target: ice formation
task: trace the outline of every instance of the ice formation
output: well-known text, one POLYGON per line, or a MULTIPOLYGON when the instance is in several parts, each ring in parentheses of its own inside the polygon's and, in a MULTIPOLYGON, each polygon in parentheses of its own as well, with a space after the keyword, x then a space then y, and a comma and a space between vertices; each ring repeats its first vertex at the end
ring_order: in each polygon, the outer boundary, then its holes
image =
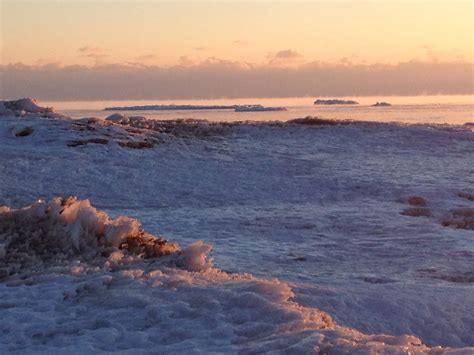
POLYGON ((38 105, 36 100, 31 98, 23 98, 23 99, 7 101, 0 101, 0 115, 13 115, 22 117, 33 114, 38 114, 44 117, 57 118, 64 118, 65 116, 55 113, 51 107, 42 107, 38 105))
MULTIPOLYGON (((28 206, 21 209, 11 209, 4 206, 0 211, 0 244, 1 248, 0 267, 3 277, 27 270, 69 262, 74 259, 83 260, 94 260, 100 257, 109 255, 117 251, 135 256, 146 258, 152 258, 180 252, 180 247, 176 244, 167 242, 164 238, 156 237, 142 230, 138 220, 122 216, 112 219, 104 212, 93 207, 88 200, 79 200, 74 197, 63 198, 57 197, 49 201, 39 200, 28 206)), ((191 260, 190 267, 197 270, 202 264, 207 266, 204 255, 210 251, 206 249, 195 252, 192 245, 190 250, 186 250, 181 260, 185 260, 182 264, 187 267, 187 259, 191 260), (197 261, 193 259, 197 253, 201 259, 197 261)))
POLYGON ((105 120, 111 122, 121 125, 133 128, 149 130, 177 137, 203 138, 222 135, 225 131, 226 124, 218 123, 211 123, 205 120, 187 119, 163 120, 150 120, 140 116, 128 116, 120 113, 116 113, 107 117, 105 120))

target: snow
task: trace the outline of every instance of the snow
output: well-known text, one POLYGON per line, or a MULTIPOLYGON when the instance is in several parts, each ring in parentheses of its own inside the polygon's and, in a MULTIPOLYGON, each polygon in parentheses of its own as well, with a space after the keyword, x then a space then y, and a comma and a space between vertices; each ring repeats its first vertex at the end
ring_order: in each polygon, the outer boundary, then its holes
POLYGON ((51 107, 42 107, 38 105, 36 100, 31 98, 23 98, 23 99, 8 101, 0 101, 0 115, 14 115, 18 117, 23 117, 27 115, 36 114, 42 115, 43 117, 60 118, 64 118, 64 116, 54 112, 51 107))
MULTIPOLYGON (((48 202, 39 200, 28 206, 20 209, 4 209, 0 215, 0 245, 2 245, 2 257, 0 261, 1 277, 5 278, 18 273, 24 273, 44 267, 48 267, 57 263, 62 264, 74 259, 91 261, 102 255, 106 255, 120 251, 139 257, 150 258, 178 253, 180 249, 177 244, 169 243, 164 239, 152 236, 141 229, 139 220, 123 216, 111 220, 106 213, 91 206, 88 200, 79 201, 75 197, 63 198, 55 197, 48 202)), ((193 249, 182 251, 186 257, 179 260, 187 268, 187 259, 191 261, 190 267, 199 271, 199 263, 193 259, 203 260, 204 256, 208 250, 202 247, 198 250, 193 249)))
POLYGON ((48 113, 22 110, 0 116, 0 205, 0 266, 4 275, 0 283, 0 349, 1 353, 52 352, 235 353, 240 352, 311 353, 420 353, 434 351, 473 353, 473 252, 472 228, 469 223, 472 210, 474 134, 469 126, 408 125, 373 123, 322 124, 262 123, 218 124, 197 120, 153 121, 128 117, 109 120, 93 118, 73 120, 48 113), (416 218, 400 214, 407 208, 429 208, 430 216, 416 218), (119 143, 153 141, 152 148, 132 149, 119 143), (11 127, 31 126, 33 134, 16 137, 11 127), (155 251, 155 245, 172 247, 163 254, 155 251), (87 143, 72 146, 73 140, 87 143), (106 138, 107 144, 93 143, 106 138))
POLYGON ((209 270, 213 266, 212 259, 207 260, 207 255, 211 252, 212 248, 210 245, 206 245, 203 241, 197 241, 182 251, 179 256, 179 260, 177 262, 177 266, 182 266, 189 270, 194 271, 198 271, 209 270))
POLYGON ((160 243, 161 251, 153 256, 172 255, 176 259, 160 265, 153 259, 142 259, 140 254, 126 260, 124 252, 134 251, 122 244, 133 237, 147 243, 147 239, 142 238, 137 220, 122 216, 112 220, 102 211, 97 210, 86 200, 53 198, 50 202, 38 201, 19 210, 3 208, 0 216, 1 270, 9 269, 0 287, 3 297, 0 306, 2 310, 2 349, 9 352, 42 351, 151 350, 158 346, 167 351, 189 351, 198 346, 207 351, 252 350, 266 351, 277 350, 319 351, 325 349, 337 350, 412 349, 421 351, 426 349, 417 337, 366 336, 336 325, 328 315, 317 310, 303 308, 292 301, 294 294, 288 285, 277 280, 258 279, 248 275, 228 274, 214 268, 211 260, 206 260, 211 247, 198 240, 180 253, 179 246, 160 243), (112 247, 108 260, 99 265, 105 258, 100 240, 103 235, 106 246, 112 247), (300 345, 302 334, 313 339, 300 345), (255 350, 253 342, 264 340, 255 350), (281 336, 290 338, 282 344, 281 336), (184 269, 171 268, 173 264, 184 269))
POLYGON ((394 352, 427 350, 416 337, 367 336, 356 331, 336 325, 326 313, 317 310, 304 308, 291 301, 292 291, 288 286, 277 281, 262 280, 246 275, 229 275, 216 270, 198 274, 178 269, 156 269, 149 267, 142 268, 136 268, 115 272, 89 270, 81 272, 78 267, 68 272, 38 275, 1 284, 0 288, 5 296, 1 301, 3 320, 1 324, 3 350, 10 352, 36 352, 53 351, 58 352, 124 351, 190 353, 212 352, 287 351, 304 352, 324 350, 339 351, 358 351, 364 353, 381 349, 394 352))

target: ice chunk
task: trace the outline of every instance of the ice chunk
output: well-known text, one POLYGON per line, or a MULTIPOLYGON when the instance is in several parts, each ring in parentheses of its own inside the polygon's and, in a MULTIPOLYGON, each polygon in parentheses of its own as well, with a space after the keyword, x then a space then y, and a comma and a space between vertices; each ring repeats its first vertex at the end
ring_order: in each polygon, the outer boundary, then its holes
POLYGON ((208 255, 212 249, 212 246, 206 244, 202 241, 196 241, 183 250, 180 254, 178 260, 177 264, 191 271, 204 271, 209 269, 213 266, 212 259, 207 259, 208 255))
POLYGON ((60 114, 54 112, 53 107, 43 107, 38 105, 36 100, 32 98, 23 98, 18 100, 6 101, 0 101, 0 116, 12 115, 17 116, 24 116, 37 115, 45 117, 56 118, 67 118, 60 114))
POLYGON ((125 125, 129 123, 130 121, 129 117, 126 115, 118 113, 115 113, 111 115, 107 117, 106 116, 106 120, 114 123, 125 125))
POLYGON ((4 107, 10 110, 15 111, 23 111, 27 113, 52 113, 53 109, 50 107, 42 107, 38 105, 36 100, 31 98, 24 98, 19 100, 7 101, 3 101, 4 107))
POLYGON ((105 231, 105 237, 108 244, 115 247, 119 247, 125 240, 129 236, 138 235, 139 231, 140 224, 138 220, 134 219, 125 216, 121 216, 107 224, 105 231))

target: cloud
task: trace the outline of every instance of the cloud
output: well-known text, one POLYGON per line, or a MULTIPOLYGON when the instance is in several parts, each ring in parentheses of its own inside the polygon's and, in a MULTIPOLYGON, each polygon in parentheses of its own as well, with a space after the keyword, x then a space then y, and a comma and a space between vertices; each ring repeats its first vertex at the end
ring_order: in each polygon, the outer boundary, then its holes
POLYGON ((269 64, 279 66, 290 66, 299 65, 303 63, 303 56, 296 51, 289 49, 285 49, 275 53, 271 52, 266 56, 269 58, 269 64))
POLYGON ((343 57, 339 59, 339 63, 345 65, 352 65, 352 62, 350 58, 346 57, 343 57))
POLYGON ((54 65, 44 65, 32 66, 21 64, 0 65, 0 75, 2 82, 0 89, 0 97, 11 98, 30 96, 45 100, 79 100, 162 99, 266 97, 316 96, 410 95, 427 94, 474 94, 473 62, 449 62, 413 61, 394 64, 365 64, 313 62, 295 67, 287 67, 263 65, 250 65, 213 58, 197 63, 187 58, 182 58, 181 63, 172 67, 114 64, 99 64, 91 66, 75 65, 62 66, 54 65))
POLYGON ((39 66, 43 66, 45 65, 50 66, 54 66, 58 67, 61 66, 61 62, 57 61, 51 61, 50 59, 40 58, 35 61, 35 65, 39 66))
POLYGON ((135 59, 136 61, 141 62, 149 62, 157 60, 159 58, 154 54, 142 54, 144 55, 136 56, 135 59))
POLYGON ((92 46, 84 46, 79 48, 78 48, 77 52, 78 52, 80 57, 88 58, 93 59, 95 62, 100 63, 98 62, 103 62, 105 58, 109 57, 108 50, 104 48, 100 47, 92 46))
POLYGON ((211 48, 204 46, 199 46, 192 48, 196 51, 207 51, 211 48))
POLYGON ((273 57, 275 59, 296 59, 302 57, 302 55, 295 51, 290 49, 286 49, 288 50, 282 50, 276 53, 273 57))
MULTIPOLYGON (((465 51, 459 48, 452 48, 449 50, 441 50, 435 46, 430 44, 426 44, 419 47, 424 51, 425 59, 434 62, 439 62, 445 60, 448 58, 455 58, 460 61, 465 61, 469 58, 469 54, 465 51)), ((472 55, 471 58, 472 61, 472 55)))
POLYGON ((85 53, 99 53, 107 51, 105 50, 107 49, 100 47, 88 46, 85 46, 78 48, 78 52, 85 53))
POLYGON ((245 40, 235 40, 234 39, 233 44, 241 46, 245 46, 249 44, 249 42, 245 40))
POLYGON ((180 66, 186 66, 184 67, 195 65, 196 63, 193 59, 187 56, 180 56, 178 64, 180 66))

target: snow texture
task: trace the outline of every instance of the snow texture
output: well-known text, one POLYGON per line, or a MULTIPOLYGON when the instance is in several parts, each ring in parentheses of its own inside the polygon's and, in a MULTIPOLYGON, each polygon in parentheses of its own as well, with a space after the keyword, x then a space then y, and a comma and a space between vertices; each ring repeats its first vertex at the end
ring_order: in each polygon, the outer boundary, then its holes
POLYGON ((0 130, 0 233, 0 353, 132 352, 137 353, 474 353, 473 282, 474 249, 472 235, 474 133, 471 126, 408 125, 366 122, 334 124, 311 118, 291 123, 216 123, 198 120, 155 121, 115 114, 107 119, 89 118, 73 120, 39 107, 32 99, 13 104, 1 103, 0 130), (431 212, 414 219, 405 209, 425 209, 431 212), (27 135, 17 135, 25 126, 33 130, 27 135), (166 242, 161 233, 182 245, 166 242), (145 143, 150 143, 146 149, 132 149, 145 143))

